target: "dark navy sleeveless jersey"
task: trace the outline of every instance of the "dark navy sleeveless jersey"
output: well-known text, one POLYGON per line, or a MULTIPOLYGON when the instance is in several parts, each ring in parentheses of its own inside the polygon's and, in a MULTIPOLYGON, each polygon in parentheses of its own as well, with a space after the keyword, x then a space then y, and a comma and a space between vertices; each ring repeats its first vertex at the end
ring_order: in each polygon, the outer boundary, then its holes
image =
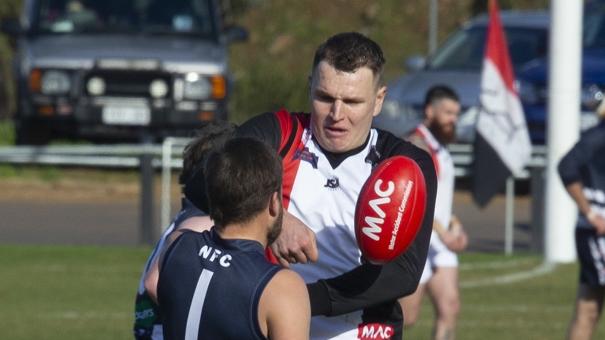
POLYGON ((264 249, 259 242, 248 240, 231 240, 221 239, 213 229, 202 233, 187 231, 174 241, 167 251, 162 264, 158 285, 158 298, 161 312, 164 318, 163 325, 165 339, 265 339, 258 324, 258 305, 261 294, 269 281, 280 268, 268 262, 264 255, 264 249))

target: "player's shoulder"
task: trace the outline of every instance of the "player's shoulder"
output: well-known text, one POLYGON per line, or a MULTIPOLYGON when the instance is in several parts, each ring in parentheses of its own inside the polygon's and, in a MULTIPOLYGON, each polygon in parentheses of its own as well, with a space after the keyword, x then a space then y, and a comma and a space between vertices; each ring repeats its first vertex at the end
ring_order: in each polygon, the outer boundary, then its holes
POLYGON ((580 144, 583 148, 596 149, 600 149, 605 147, 605 120, 602 120, 599 124, 583 132, 580 139, 580 144))
POLYGON ((292 287, 296 289, 296 287, 300 288, 300 286, 306 287, 304 282, 301 276, 294 271, 289 269, 284 268, 277 271, 272 279, 271 278, 270 284, 273 288, 278 289, 288 289, 288 287, 292 287))
POLYGON ((269 281, 266 286, 261 296, 260 303, 262 309, 270 311, 278 311, 289 306, 294 305, 309 303, 309 295, 305 284, 301 276, 292 270, 283 268, 277 271, 269 281))
POLYGON ((301 276, 292 270, 283 268, 285 269, 278 270, 268 283, 263 296, 270 305, 280 305, 284 302, 283 299, 295 300, 308 299, 308 294, 305 282, 304 281, 301 276))
POLYGON ((394 135, 390 132, 376 128, 378 134, 377 143, 377 149, 384 159, 385 158, 400 155, 409 157, 414 159, 419 158, 429 157, 428 152, 408 140, 394 135))
POLYGON ((258 313, 261 326, 265 321, 268 329, 267 332, 272 334, 272 338, 279 339, 308 339, 310 317, 311 313, 310 300, 306 286, 303 280, 298 274, 291 270, 287 269, 280 269, 273 277, 267 285, 262 294, 259 303, 258 313))

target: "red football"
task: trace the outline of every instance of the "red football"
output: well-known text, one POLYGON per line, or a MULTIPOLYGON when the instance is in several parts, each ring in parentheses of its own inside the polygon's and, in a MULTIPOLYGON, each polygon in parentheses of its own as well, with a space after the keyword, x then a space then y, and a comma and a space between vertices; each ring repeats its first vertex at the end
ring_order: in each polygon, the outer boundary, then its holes
POLYGON ((395 156, 382 161, 374 170, 362 188, 356 205, 355 218, 355 228, 357 243, 364 257, 372 263, 383 264, 390 261, 407 249, 417 235, 423 220, 426 204, 426 190, 424 176, 416 162, 406 156, 395 156))

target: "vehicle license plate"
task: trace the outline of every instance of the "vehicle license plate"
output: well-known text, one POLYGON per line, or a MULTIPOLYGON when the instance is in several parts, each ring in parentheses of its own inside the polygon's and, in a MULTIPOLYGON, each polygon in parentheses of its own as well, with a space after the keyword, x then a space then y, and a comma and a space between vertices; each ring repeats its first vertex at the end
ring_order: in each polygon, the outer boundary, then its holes
POLYGON ((102 113, 102 120, 104 124, 127 125, 147 125, 150 123, 151 117, 149 108, 144 106, 104 106, 102 113))

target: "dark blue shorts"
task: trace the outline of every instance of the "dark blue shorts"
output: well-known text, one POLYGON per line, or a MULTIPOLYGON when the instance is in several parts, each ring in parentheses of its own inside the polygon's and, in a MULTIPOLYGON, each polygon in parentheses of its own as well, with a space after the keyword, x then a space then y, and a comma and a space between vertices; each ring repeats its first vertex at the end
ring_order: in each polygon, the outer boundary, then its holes
POLYGON ((589 286, 605 286, 605 236, 601 235, 597 235, 594 229, 590 229, 576 228, 575 236, 576 240, 576 248, 580 265, 580 282, 589 286))

